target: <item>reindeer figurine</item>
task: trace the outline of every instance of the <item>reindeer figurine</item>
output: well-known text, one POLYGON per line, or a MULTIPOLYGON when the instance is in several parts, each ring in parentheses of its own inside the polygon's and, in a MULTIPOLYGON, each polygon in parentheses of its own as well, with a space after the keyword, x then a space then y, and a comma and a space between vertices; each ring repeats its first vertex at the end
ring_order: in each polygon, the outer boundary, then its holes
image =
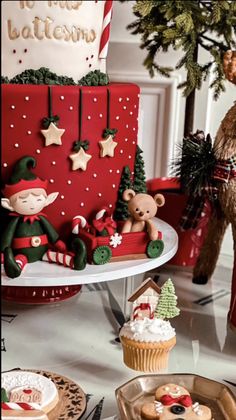
MULTIPOLYGON (((223 118, 223 119, 217 132, 213 147, 215 157, 217 159, 214 178, 216 182, 218 193, 218 208, 211 216, 208 226, 208 232, 193 272, 193 283, 202 284, 206 283, 213 273, 219 254, 221 245, 225 231, 228 225, 231 224, 234 244, 234 266, 232 282, 232 292, 230 305, 230 309, 228 315, 229 322, 232 329, 236 329, 236 101, 223 118)), ((224 57, 223 66, 226 77, 231 82, 236 85, 236 52, 227 51, 224 57)))

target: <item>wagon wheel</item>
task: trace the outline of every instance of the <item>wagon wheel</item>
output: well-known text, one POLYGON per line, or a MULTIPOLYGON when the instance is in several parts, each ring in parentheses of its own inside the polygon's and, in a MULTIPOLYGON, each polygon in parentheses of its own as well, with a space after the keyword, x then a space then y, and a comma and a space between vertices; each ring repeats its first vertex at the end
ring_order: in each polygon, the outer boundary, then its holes
POLYGON ((96 248, 93 253, 93 262, 98 265, 104 264, 108 262, 111 259, 112 253, 111 249, 107 246, 100 246, 96 248))
POLYGON ((158 257, 162 254, 164 247, 164 242, 161 240, 160 239, 156 240, 150 241, 147 247, 147 254, 149 258, 154 258, 158 257))

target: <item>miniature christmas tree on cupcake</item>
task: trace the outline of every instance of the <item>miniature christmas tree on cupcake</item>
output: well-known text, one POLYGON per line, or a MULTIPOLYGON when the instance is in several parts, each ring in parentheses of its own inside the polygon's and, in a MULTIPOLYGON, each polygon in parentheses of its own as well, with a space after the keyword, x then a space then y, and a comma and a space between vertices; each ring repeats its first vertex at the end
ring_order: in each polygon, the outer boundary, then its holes
POLYGON ((175 288, 173 283, 171 279, 169 278, 164 284, 161 289, 161 291, 159 299, 155 310, 154 317, 164 319, 169 319, 178 316, 180 312, 179 308, 177 306, 177 297, 175 294, 175 288))

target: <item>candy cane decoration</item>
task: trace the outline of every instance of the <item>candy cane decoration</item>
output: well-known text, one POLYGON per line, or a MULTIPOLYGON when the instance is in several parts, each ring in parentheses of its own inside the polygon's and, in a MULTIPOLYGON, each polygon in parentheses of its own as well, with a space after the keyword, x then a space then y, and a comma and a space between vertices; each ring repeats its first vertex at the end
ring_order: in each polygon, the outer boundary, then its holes
POLYGON ((27 403, 23 403, 19 402, 18 403, 8 402, 2 402, 1 404, 1 408, 4 410, 20 410, 24 411, 35 410, 40 410, 41 408, 39 404, 35 403, 30 403, 32 404, 27 403))
POLYGON ((75 216, 72 220, 72 233, 77 234, 79 234, 79 231, 80 227, 84 229, 88 229, 89 227, 89 226, 86 220, 83 216, 79 215, 77 216, 75 216))
POLYGON ((103 22, 101 40, 100 38, 99 57, 100 59, 104 59, 107 57, 108 47, 110 35, 110 30, 112 14, 112 5, 113 1, 111 0, 106 0, 105 3, 104 7, 104 11, 103 22))

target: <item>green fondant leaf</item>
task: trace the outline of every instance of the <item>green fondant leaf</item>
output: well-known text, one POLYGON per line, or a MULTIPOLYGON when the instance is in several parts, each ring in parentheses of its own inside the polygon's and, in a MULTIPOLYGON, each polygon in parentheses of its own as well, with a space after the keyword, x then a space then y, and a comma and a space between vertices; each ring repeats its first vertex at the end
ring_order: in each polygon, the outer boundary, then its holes
POLYGON ((117 129, 113 129, 107 128, 105 129, 104 129, 103 133, 103 137, 105 138, 110 135, 114 136, 113 137, 113 139, 118 130, 117 129))
POLYGON ((73 147, 73 151, 77 152, 79 151, 81 147, 86 151, 88 150, 89 146, 89 141, 87 140, 83 140, 85 141, 75 141, 73 147))
POLYGON ((54 115, 56 116, 48 117, 43 118, 42 123, 43 126, 46 130, 49 127, 50 123, 54 123, 56 125, 60 118, 58 115, 54 115))
POLYGON ((85 86, 104 86, 108 84, 109 83, 109 79, 107 74, 100 71, 100 70, 97 70, 89 72, 86 76, 85 76, 78 81, 78 85, 85 86))
POLYGON ((1 402, 9 402, 9 397, 8 399, 7 393, 5 389, 6 388, 1 388, 1 402))

